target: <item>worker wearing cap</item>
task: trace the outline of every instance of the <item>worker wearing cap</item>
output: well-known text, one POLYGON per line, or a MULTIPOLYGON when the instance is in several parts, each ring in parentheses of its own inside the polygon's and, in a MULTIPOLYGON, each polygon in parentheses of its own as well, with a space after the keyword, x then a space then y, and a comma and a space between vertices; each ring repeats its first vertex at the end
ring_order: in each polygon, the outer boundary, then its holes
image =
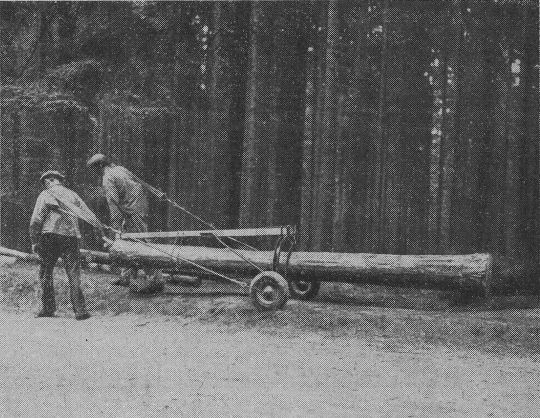
MULTIPOLYGON (((87 166, 102 176, 102 183, 109 208, 111 227, 122 232, 148 232, 148 227, 147 221, 149 208, 147 197, 143 186, 129 170, 122 166, 113 163, 103 154, 96 154, 87 161, 87 166)), ((133 267, 122 270, 120 279, 113 283, 124 286, 130 286, 131 290, 138 292, 150 292, 162 290, 163 286, 161 278, 161 271, 153 268, 145 268, 145 282, 141 283, 136 280, 138 268, 133 267)))
POLYGON ((81 237, 77 217, 62 209, 62 201, 86 210, 87 208, 81 198, 73 191, 65 187, 60 183, 65 177, 57 171, 46 171, 39 180, 45 188, 38 196, 30 222, 30 235, 33 252, 40 256, 40 267, 39 276, 42 292, 41 298, 42 306, 36 317, 53 317, 56 310, 55 296, 53 282, 53 271, 58 258, 62 256, 65 266, 65 270, 69 280, 71 302, 77 320, 83 320, 91 317, 86 310, 84 297, 81 289, 80 270, 80 258, 79 241, 81 237))

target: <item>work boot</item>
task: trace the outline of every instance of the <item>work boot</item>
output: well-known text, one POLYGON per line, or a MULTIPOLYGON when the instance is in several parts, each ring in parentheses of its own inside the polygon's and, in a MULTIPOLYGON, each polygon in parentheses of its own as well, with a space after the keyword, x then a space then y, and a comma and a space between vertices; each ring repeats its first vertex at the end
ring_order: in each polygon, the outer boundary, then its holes
POLYGON ((197 276, 179 275, 175 275, 171 274, 168 279, 167 282, 180 286, 187 287, 196 287, 196 288, 200 287, 202 283, 202 279, 201 278, 197 276))
POLYGON ((121 286, 124 287, 128 287, 130 284, 130 280, 125 278, 120 278, 110 283, 113 285, 121 286))
POLYGON ((75 319, 78 320, 85 320, 91 317, 91 315, 87 312, 83 312, 85 313, 80 313, 75 315, 75 319))
POLYGON ((50 317, 55 317, 54 312, 44 311, 46 310, 40 310, 39 312, 35 314, 35 318, 50 317))
POLYGON ((131 282, 130 287, 130 291, 134 293, 143 294, 150 294, 157 293, 163 291, 164 287, 164 283, 160 282, 151 282, 149 283, 145 281, 139 280, 134 282, 131 282))
POLYGON ((152 282, 148 288, 148 293, 155 293, 162 292, 164 289, 164 283, 162 282, 152 282))

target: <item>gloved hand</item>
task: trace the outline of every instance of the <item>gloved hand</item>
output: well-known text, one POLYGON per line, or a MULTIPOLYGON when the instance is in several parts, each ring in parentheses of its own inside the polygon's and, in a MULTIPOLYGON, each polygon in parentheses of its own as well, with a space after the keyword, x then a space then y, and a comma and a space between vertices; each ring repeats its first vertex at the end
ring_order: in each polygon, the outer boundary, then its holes
POLYGON ((32 252, 39 255, 39 254, 41 250, 41 248, 39 244, 33 244, 32 247, 32 252))

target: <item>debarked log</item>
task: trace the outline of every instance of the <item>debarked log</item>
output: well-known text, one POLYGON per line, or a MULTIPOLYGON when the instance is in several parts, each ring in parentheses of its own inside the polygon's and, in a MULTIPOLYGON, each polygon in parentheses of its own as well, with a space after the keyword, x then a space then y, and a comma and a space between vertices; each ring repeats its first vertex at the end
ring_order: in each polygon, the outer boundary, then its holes
MULTIPOLYGON (((311 252, 293 252, 289 262, 286 274, 288 279, 308 281, 322 281, 377 284, 391 286, 412 286, 445 289, 465 290, 474 289, 489 293, 491 280, 492 258, 490 254, 444 255, 404 255, 353 253, 311 252)), ((249 260, 264 270, 272 270, 273 251, 261 251, 234 250, 246 259, 244 260, 229 249, 134 242, 125 240, 116 240, 109 249, 112 260, 120 264, 141 266, 148 265, 183 272, 193 272, 199 269, 191 263, 195 263, 222 273, 243 274, 251 278, 259 271, 245 260, 249 260)), ((284 273, 285 254, 282 254, 280 272, 284 273)))

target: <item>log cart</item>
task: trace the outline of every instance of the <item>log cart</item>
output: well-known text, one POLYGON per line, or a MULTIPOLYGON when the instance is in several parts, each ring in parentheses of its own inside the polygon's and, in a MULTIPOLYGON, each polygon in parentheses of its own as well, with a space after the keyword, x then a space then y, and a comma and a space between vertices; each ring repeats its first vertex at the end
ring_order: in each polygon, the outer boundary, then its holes
POLYGON ((245 278, 250 276, 249 293, 254 304, 259 310, 273 310, 282 308, 290 296, 308 301, 316 296, 323 281, 403 287, 434 288, 444 290, 456 290, 491 296, 492 256, 488 254, 444 255, 408 255, 295 251, 296 239, 296 228, 289 226, 264 228, 219 230, 125 233, 109 247, 110 258, 119 264, 157 267, 175 274, 192 274, 204 279, 223 279, 237 284, 242 287, 248 287, 245 278), (277 238, 273 251, 260 251, 253 248, 245 249, 233 248, 225 243, 225 237, 252 237, 272 236, 277 238), (150 243, 149 239, 180 239, 186 237, 212 237, 222 243, 226 248, 150 243))
MULTIPOLYGON (((443 255, 407 255, 356 253, 310 252, 294 251, 296 242, 296 231, 293 226, 246 229, 129 233, 122 234, 118 240, 110 241, 109 253, 81 250, 82 255, 101 264, 114 263, 127 266, 155 266, 173 274, 184 274, 195 275, 202 279, 225 280, 234 283, 243 288, 249 287, 249 293, 254 304, 259 310, 274 310, 282 308, 290 296, 308 301, 316 296, 323 281, 359 284, 372 284, 395 287, 431 288, 474 293, 490 297, 492 289, 500 291, 505 277, 493 277, 493 257, 489 254, 443 255), (224 243, 224 239, 235 237, 276 236, 274 251, 259 251, 255 249, 235 249, 224 243), (148 241, 152 239, 180 238, 184 237, 211 237, 225 244, 225 248, 162 244, 148 241), (253 277, 249 284, 244 280, 253 277)), ((35 260, 38 256, 0 247, 0 253, 21 259, 35 260)))
POLYGON ((172 231, 133 233, 122 233, 120 238, 112 242, 109 251, 111 261, 121 265, 139 267, 150 266, 162 268, 171 275, 194 275, 201 279, 224 280, 244 288, 248 287, 247 278, 252 278, 249 282, 249 294, 255 307, 260 310, 277 310, 285 305, 291 294, 298 298, 306 298, 314 289, 318 289, 318 282, 288 281, 288 264, 296 243, 296 228, 292 226, 220 230, 172 231), (178 239, 196 237, 213 239, 222 244, 223 248, 217 248, 158 244, 148 240, 159 239, 178 239), (275 237, 274 251, 260 251, 238 240, 245 237, 275 237), (247 249, 237 249, 232 247, 233 242, 247 249))

